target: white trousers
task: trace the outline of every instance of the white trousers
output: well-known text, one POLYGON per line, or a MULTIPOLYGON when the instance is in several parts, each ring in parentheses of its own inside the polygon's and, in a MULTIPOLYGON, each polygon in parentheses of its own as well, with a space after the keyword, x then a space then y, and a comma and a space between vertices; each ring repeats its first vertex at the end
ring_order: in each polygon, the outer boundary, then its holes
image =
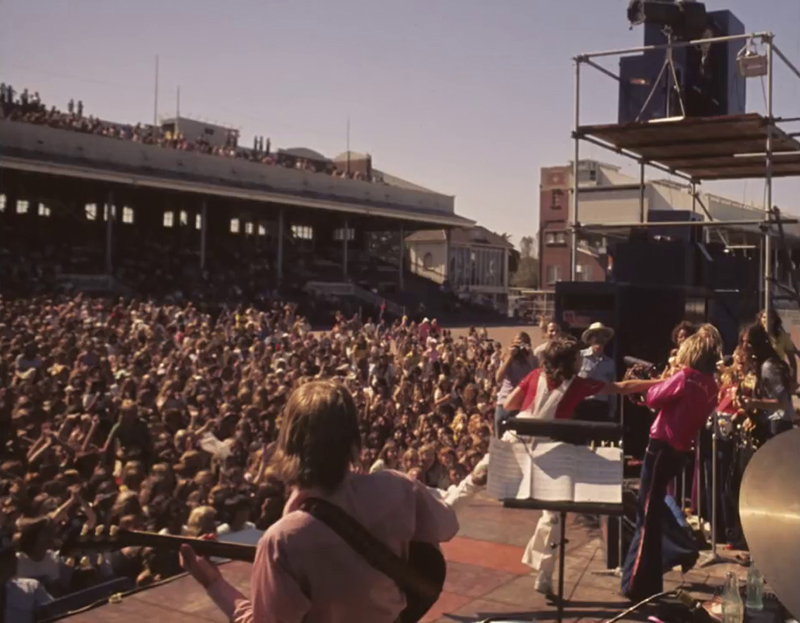
POLYGON ((553 545, 560 536, 560 526, 560 514, 548 511, 543 511, 533 535, 527 545, 523 554, 522 563, 541 573, 551 577, 555 569, 558 549, 553 545))

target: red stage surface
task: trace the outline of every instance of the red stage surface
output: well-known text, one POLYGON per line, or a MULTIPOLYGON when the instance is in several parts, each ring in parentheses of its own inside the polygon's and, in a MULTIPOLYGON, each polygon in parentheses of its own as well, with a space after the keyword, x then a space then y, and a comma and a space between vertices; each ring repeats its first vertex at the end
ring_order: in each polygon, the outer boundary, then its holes
MULTIPOLYGON (((479 495, 461 516, 462 529, 458 537, 443 547, 448 563, 448 578, 443 595, 424 621, 465 621, 480 620, 494 614, 517 613, 531 619, 533 612, 539 620, 555 620, 555 608, 545 602, 544 597, 534 591, 535 576, 520 562, 524 546, 532 534, 539 512, 503 508, 496 502, 479 495)), ((602 536, 599 530, 590 530, 572 523, 570 515, 565 578, 565 596, 571 601, 566 605, 565 620, 600 620, 609 618, 630 605, 619 594, 619 579, 595 573, 605 569, 602 536)), ((209 621, 224 623, 225 619, 192 579, 183 577, 162 586, 151 588, 123 598, 120 603, 110 604, 69 618, 70 623, 141 623, 145 621, 177 623, 209 621)), ((719 564, 705 569, 695 569, 682 578, 688 588, 699 595, 709 595, 722 583, 729 568, 744 576, 745 570, 737 566, 719 564)), ((250 564, 230 563, 223 566, 223 574, 244 593, 248 593, 250 564)), ((683 580, 677 571, 666 577, 665 589, 676 588, 683 580)))

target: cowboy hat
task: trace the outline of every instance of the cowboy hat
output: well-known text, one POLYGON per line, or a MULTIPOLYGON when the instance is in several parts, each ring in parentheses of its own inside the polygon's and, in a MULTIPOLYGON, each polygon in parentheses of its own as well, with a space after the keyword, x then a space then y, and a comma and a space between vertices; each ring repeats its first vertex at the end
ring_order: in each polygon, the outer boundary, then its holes
POLYGON ((583 333, 581 338, 584 343, 588 343, 593 337, 599 337, 606 342, 610 341, 614 335, 614 330, 605 326, 600 322, 595 322, 583 333))

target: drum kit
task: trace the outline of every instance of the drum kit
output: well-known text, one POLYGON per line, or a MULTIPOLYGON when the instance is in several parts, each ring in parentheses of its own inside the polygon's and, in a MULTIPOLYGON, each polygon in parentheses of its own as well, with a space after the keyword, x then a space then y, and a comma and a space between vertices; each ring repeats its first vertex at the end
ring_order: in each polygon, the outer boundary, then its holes
POLYGON ((796 618, 800 618, 800 553, 800 458, 800 429, 795 428, 774 437, 763 445, 750 461, 745 471, 740 489, 739 510, 742 525, 753 563, 763 574, 766 581, 786 609, 796 618))
MULTIPOLYGON (((753 451, 744 473, 739 494, 739 515, 753 564, 762 572, 767 583, 789 613, 796 619, 800 619, 800 539, 800 427, 778 435, 767 441, 756 417, 751 417, 742 408, 747 398, 755 396, 755 383, 745 376, 736 388, 731 413, 714 413, 709 419, 708 426, 720 440, 732 440, 738 449, 753 451)), ((644 362, 636 362, 640 365, 630 366, 625 378, 652 378, 656 371, 655 367, 644 362)))

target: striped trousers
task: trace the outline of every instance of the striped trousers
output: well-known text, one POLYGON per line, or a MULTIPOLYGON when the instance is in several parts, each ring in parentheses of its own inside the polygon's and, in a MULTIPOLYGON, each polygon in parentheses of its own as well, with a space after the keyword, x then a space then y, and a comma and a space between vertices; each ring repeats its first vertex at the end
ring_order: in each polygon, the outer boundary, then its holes
POLYGON ((668 485, 680 471, 683 463, 683 455, 665 442, 651 439, 647 448, 641 472, 636 528, 624 565, 622 581, 622 591, 630 600, 638 602, 663 591, 664 558, 671 558, 668 552, 662 552, 662 529, 665 518, 670 511, 664 501, 668 485))

